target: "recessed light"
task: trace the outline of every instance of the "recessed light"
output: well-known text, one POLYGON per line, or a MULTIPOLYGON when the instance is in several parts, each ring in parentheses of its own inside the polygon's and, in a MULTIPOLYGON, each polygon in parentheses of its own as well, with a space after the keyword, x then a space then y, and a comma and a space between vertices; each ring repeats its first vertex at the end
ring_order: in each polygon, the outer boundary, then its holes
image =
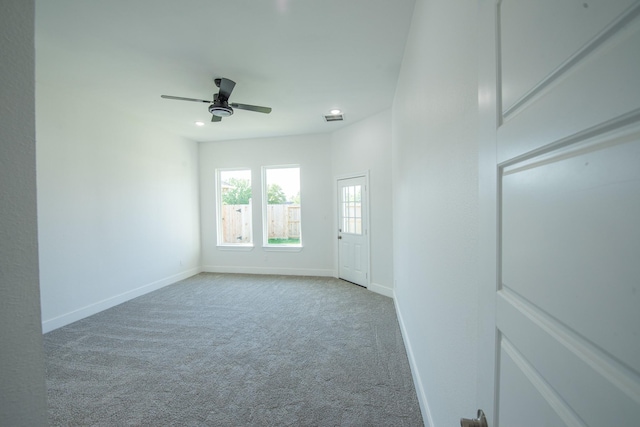
POLYGON ((195 124, 197 126, 204 126, 205 123, 200 121, 196 121, 195 124))
POLYGON ((331 111, 329 112, 333 115, 341 114, 343 112, 339 109, 334 109, 330 110, 331 111))

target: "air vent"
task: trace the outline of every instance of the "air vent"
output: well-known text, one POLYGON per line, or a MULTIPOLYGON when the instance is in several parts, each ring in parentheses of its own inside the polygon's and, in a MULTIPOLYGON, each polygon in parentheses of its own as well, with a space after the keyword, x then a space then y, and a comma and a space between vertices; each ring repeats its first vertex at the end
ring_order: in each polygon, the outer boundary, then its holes
POLYGON ((340 121, 344 120, 344 118, 343 114, 335 114, 331 115, 325 115, 324 118, 326 122, 340 121))

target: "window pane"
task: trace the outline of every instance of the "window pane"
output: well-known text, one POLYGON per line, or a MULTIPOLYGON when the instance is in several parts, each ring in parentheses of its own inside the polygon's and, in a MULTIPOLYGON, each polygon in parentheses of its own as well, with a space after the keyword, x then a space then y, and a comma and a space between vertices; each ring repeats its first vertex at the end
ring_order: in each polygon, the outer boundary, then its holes
POLYGON ((220 170, 218 176, 219 211, 218 232, 218 244, 228 245, 231 244, 252 244, 251 203, 251 170, 220 170))
POLYGON ((270 245, 301 245, 300 184, 300 168, 296 167, 264 167, 265 180, 263 189, 266 200, 264 217, 266 221, 265 234, 265 242, 270 245))
POLYGON ((361 220, 362 216, 361 207, 361 188, 360 184, 355 186, 351 186, 343 187, 342 202, 342 213, 343 217, 342 224, 342 229, 344 233, 358 234, 362 234, 362 224, 361 220))

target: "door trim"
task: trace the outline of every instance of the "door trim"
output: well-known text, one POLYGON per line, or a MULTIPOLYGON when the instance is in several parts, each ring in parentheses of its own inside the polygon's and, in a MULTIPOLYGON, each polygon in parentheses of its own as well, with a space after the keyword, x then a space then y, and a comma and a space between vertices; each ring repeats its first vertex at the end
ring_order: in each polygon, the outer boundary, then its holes
POLYGON ((371 244, 370 237, 371 227, 370 204, 370 200, 369 196, 370 188, 369 169, 365 171, 338 175, 334 176, 334 184, 333 188, 334 198, 334 217, 333 221, 334 243, 334 253, 335 277, 340 279, 340 261, 339 242, 337 236, 339 225, 339 201, 338 186, 340 180, 355 178, 364 178, 366 189, 364 197, 366 201, 366 233, 367 255, 366 284, 365 288, 370 289, 371 283, 371 244))
POLYGON ((502 122, 502 105, 498 89, 501 79, 498 53, 499 49, 499 5, 501 0, 486 0, 479 3, 479 73, 478 77, 479 123, 478 141, 479 147, 479 245, 478 342, 477 362, 478 372, 476 395, 477 407, 483 408, 490 425, 494 425, 495 416, 498 412, 496 395, 497 391, 497 371, 498 340, 495 315, 496 305, 496 291, 498 287, 498 242, 500 238, 498 234, 498 212, 499 176, 497 162, 497 130, 502 122))

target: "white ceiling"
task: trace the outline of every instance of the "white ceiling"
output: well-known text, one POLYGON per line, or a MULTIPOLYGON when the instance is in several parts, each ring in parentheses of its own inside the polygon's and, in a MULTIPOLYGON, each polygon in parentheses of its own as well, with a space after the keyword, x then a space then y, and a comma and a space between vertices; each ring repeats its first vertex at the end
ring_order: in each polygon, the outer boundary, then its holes
POLYGON ((331 132, 383 110, 391 106, 415 0, 108 0, 36 0, 36 50, 37 84, 46 84, 87 98, 87 108, 96 109, 96 120, 101 120, 100 105, 109 105, 154 123, 166 130, 196 141, 216 141, 232 139, 331 132), (219 123, 211 123, 207 104, 161 99, 162 94, 210 100, 218 90, 213 83, 214 77, 226 77, 237 82, 229 101, 273 107, 269 115, 241 110, 219 123), (344 111, 345 121, 328 123, 323 118, 333 107, 344 111), (196 120, 206 121, 205 127, 194 126, 196 120))

